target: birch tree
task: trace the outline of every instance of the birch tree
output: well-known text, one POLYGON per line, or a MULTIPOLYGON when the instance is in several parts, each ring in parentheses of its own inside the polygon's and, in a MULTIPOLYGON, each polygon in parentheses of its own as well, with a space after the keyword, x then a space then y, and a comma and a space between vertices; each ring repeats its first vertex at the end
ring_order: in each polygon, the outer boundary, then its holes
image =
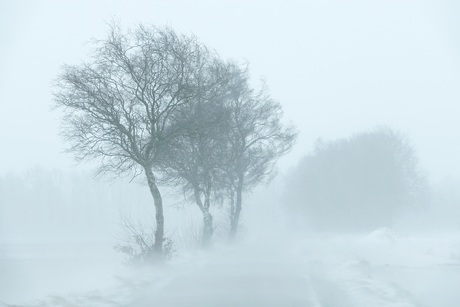
POLYGON ((243 205, 243 193, 249 191, 262 182, 270 180, 275 175, 277 159, 290 151, 295 141, 297 134, 294 126, 290 124, 286 125, 282 123, 283 111, 279 102, 270 97, 268 90, 264 85, 258 92, 250 86, 248 70, 234 66, 234 79, 227 104, 229 112, 228 146, 229 156, 228 165, 226 169, 230 199, 230 237, 234 238, 237 234, 238 226, 243 205))
POLYGON ((106 38, 95 42, 90 61, 79 65, 65 65, 57 81, 55 95, 55 106, 63 112, 61 132, 65 139, 70 145, 68 149, 78 161, 97 160, 99 164, 98 173, 128 174, 131 176, 144 175, 154 201, 156 225, 153 253, 161 255, 164 238, 164 221, 162 197, 157 182, 157 164, 163 152, 167 152, 167 147, 171 140, 182 133, 182 127, 174 126, 172 119, 176 111, 195 97, 197 88, 194 77, 207 53, 206 49, 194 37, 178 35, 170 28, 147 27, 141 25, 133 30, 123 31, 116 25, 111 27, 106 38))
POLYGON ((228 144, 227 133, 229 121, 229 111, 225 105, 229 89, 228 85, 229 75, 224 62, 216 57, 212 57, 204 68, 195 78, 199 84, 199 95, 195 97, 193 102, 182 107, 175 117, 176 125, 186 127, 186 132, 177 138, 173 139, 169 147, 169 151, 163 162, 163 180, 183 190, 187 198, 192 199, 203 214, 202 246, 206 247, 210 244, 214 229, 213 222, 213 217, 210 210, 212 202, 222 197, 222 192, 225 186, 225 178, 223 170, 228 162, 228 144))

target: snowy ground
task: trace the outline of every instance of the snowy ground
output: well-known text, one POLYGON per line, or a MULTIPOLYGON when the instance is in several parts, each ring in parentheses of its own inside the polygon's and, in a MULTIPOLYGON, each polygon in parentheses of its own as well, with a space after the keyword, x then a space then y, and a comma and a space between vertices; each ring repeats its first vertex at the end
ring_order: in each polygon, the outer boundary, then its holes
POLYGON ((394 307, 427 306, 460 307, 460 235, 422 237, 406 236, 382 229, 365 236, 329 236, 291 239, 284 243, 284 237, 269 238, 252 237, 233 247, 217 246, 209 252, 180 253, 169 265, 138 268, 127 267, 121 264, 121 256, 113 252, 110 244, 98 242, 90 244, 59 244, 1 243, 0 248, 0 305, 11 306, 134 306, 240 306, 285 306, 364 307, 377 306, 394 307))

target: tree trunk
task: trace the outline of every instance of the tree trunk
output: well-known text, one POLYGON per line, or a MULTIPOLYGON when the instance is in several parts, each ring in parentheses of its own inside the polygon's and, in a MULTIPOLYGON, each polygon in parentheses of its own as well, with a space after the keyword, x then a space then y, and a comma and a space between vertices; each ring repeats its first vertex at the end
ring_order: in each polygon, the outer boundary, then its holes
POLYGON ((156 183, 155 177, 151 168, 146 166, 145 172, 147 179, 149 188, 154 201, 155 210, 156 226, 155 234, 154 251, 158 255, 162 255, 162 250, 164 238, 164 218, 163 211, 162 198, 159 190, 156 183))
POLYGON ((204 205, 202 202, 199 190, 195 188, 195 196, 196 202, 198 206, 202 212, 203 216, 203 224, 202 239, 201 244, 202 242, 202 247, 206 247, 210 245, 213 233, 213 218, 209 210, 210 206, 210 199, 209 195, 205 195, 205 200, 204 205))
POLYGON ((202 247, 206 247, 210 245, 213 233, 213 218, 209 210, 207 212, 203 213, 203 226, 202 243, 202 247))
POLYGON ((236 190, 236 202, 234 205, 233 212, 232 210, 231 214, 230 223, 231 221, 230 230, 230 239, 233 240, 235 239, 238 229, 240 215, 242 207, 242 197, 243 183, 243 179, 244 178, 240 177, 236 190))

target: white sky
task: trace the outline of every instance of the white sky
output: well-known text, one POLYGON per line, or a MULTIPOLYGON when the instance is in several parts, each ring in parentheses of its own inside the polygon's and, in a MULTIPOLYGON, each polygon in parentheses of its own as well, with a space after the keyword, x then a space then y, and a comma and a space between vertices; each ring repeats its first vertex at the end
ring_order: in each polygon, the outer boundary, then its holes
POLYGON ((273 96, 283 104, 286 117, 294 122, 301 132, 297 146, 281 164, 284 169, 293 165, 310 150, 317 136, 327 139, 342 137, 380 125, 388 125, 409 134, 417 149, 423 166, 437 179, 450 174, 460 175, 460 21, 460 2, 453 0, 429 0, 266 1, 170 1, 129 0, 125 1, 14 1, 0 0, 0 172, 22 170, 39 165, 48 168, 68 168, 74 165, 71 157, 62 153, 65 146, 58 134, 59 113, 50 112, 52 84, 62 64, 76 64, 86 59, 89 46, 84 44, 91 38, 102 38, 107 28, 106 23, 116 17, 126 27, 140 22, 171 26, 180 32, 194 33, 208 46, 215 49, 223 56, 249 62, 252 76, 265 78, 273 96))

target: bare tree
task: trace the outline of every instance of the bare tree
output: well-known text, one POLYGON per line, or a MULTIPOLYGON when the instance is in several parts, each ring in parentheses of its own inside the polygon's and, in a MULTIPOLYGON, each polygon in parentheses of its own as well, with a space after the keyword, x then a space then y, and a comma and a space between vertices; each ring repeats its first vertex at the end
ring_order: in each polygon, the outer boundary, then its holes
POLYGON ((292 149, 297 133, 293 125, 283 125, 282 120, 283 112, 279 102, 271 98, 265 86, 257 92, 249 85, 249 78, 247 70, 234 65, 234 79, 227 107, 230 113, 229 127, 227 136, 229 157, 226 170, 230 199, 230 237, 234 238, 237 232, 243 201, 243 192, 250 190, 263 181, 270 180, 275 175, 275 166, 277 159, 292 149))
POLYGON ((197 88, 194 76, 202 64, 202 58, 206 57, 207 51, 194 37, 177 35, 171 28, 163 28, 139 26, 133 31, 123 31, 116 25, 111 27, 106 39, 96 41, 90 62, 79 65, 66 65, 58 78, 55 94, 55 106, 64 112, 62 123, 62 133, 70 145, 68 151, 72 152, 78 161, 97 159, 100 163, 99 173, 112 172, 116 174, 126 173, 133 177, 144 173, 154 201, 156 225, 154 245, 154 252, 161 254, 164 237, 164 222, 162 198, 157 183, 155 174, 158 161, 171 140, 182 133, 182 127, 173 126, 172 118, 177 110, 195 97, 197 88))
POLYGON ((164 164, 167 181, 181 187, 186 193, 190 194, 203 214, 203 232, 202 239, 203 245, 209 244, 213 231, 212 216, 210 212, 211 202, 222 199, 224 195, 230 198, 231 209, 230 214, 231 227, 230 233, 233 238, 236 234, 243 201, 243 192, 248 191, 261 182, 269 179, 274 175, 275 163, 279 157, 290 150, 297 135, 292 126, 283 126, 281 105, 269 96, 265 87, 256 93, 250 86, 247 69, 233 62, 224 62, 215 58, 210 67, 196 77, 200 84, 200 94, 194 102, 181 108, 182 112, 175 119, 184 126, 188 127, 186 133, 175 139, 168 148, 170 152, 164 164))
POLYGON ((191 103, 182 107, 175 117, 176 125, 187 127, 186 132, 177 138, 173 139, 168 149, 170 150, 163 164, 165 176, 161 179, 182 189, 187 197, 193 199, 203 215, 202 245, 206 247, 210 244, 213 232, 213 218, 210 210, 211 202, 221 198, 223 189, 225 185, 225 178, 223 170, 227 162, 228 134, 229 113, 225 106, 225 102, 228 95, 228 85, 229 75, 224 62, 215 57, 210 59, 206 69, 202 70, 196 77, 200 85, 200 95, 191 103))

